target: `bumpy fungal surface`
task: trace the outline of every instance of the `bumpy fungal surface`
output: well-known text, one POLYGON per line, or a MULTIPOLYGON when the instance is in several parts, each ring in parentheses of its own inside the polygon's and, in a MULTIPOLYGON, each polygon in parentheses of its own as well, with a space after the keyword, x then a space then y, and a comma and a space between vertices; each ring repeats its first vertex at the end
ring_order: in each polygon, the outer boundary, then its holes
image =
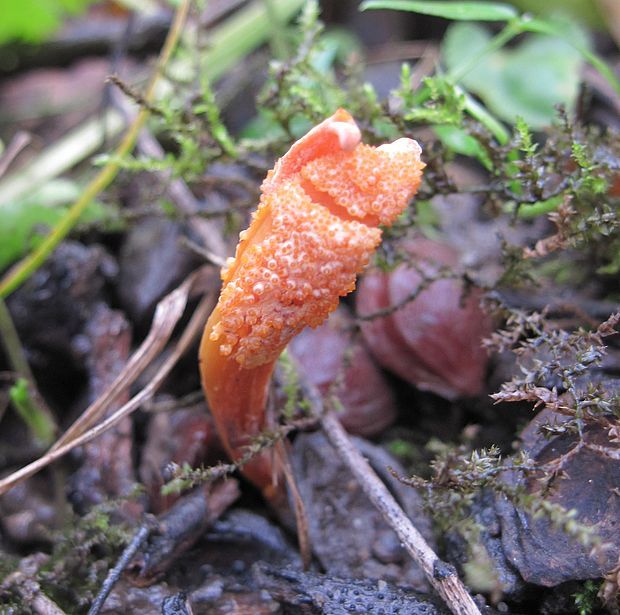
MULTIPOLYGON (((367 264, 382 235, 378 224, 390 224, 405 208, 418 187, 421 177, 420 149, 416 142, 405 138, 377 148, 362 145, 360 131, 351 116, 344 110, 339 110, 295 143, 268 174, 261 188, 262 196, 249 228, 241 233, 235 256, 222 271, 223 284, 220 298, 206 325, 200 349, 200 367, 203 386, 222 442, 233 459, 242 460, 245 449, 268 424, 265 414, 268 385, 277 357, 292 338, 306 326, 318 327, 337 306, 339 299, 354 289, 356 277, 367 264)), ((244 462, 242 471, 273 504, 284 501, 280 468, 270 451, 265 451, 244 462)))
POLYGON ((242 232, 236 255, 221 274, 224 282, 219 303, 219 318, 209 333, 209 341, 219 343, 219 354, 235 359, 243 368, 251 368, 275 360, 290 339, 307 326, 318 326, 337 306, 339 299, 354 289, 356 276, 367 264, 381 237, 377 224, 390 224, 405 208, 418 187, 421 176, 420 147, 410 139, 401 139, 392 144, 377 149, 360 143, 350 151, 340 150, 308 161, 295 173, 281 179, 272 171, 265 182, 262 198, 249 229, 242 232))
POLYGON ((220 299, 221 318, 211 333, 211 340, 219 341, 221 354, 230 355, 244 367, 250 368, 276 359, 289 340, 306 326, 318 326, 336 307, 340 297, 354 290, 356 273, 367 265, 369 256, 380 242, 380 230, 354 221, 342 221, 323 206, 313 203, 296 180, 279 187, 260 202, 257 218, 268 208, 271 218, 269 235, 258 243, 249 246, 238 258, 233 279, 228 280, 222 291, 220 299))
POLYGON ((371 224, 389 225, 405 208, 420 182, 422 170, 419 160, 421 149, 417 143, 409 139, 401 139, 390 145, 377 148, 361 144, 352 152, 338 152, 331 155, 313 160, 301 170, 302 177, 311 183, 314 189, 326 193, 351 216, 371 224))

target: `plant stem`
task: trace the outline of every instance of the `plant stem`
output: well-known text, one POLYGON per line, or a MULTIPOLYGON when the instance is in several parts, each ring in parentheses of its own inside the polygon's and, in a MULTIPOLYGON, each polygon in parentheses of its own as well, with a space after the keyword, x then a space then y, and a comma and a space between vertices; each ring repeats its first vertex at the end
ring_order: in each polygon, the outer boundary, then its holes
POLYGON ((28 363, 15 326, 5 301, 0 297, 0 338, 8 359, 11 368, 20 376, 32 382, 34 381, 32 372, 28 363))
POLYGON ((263 0, 267 16, 268 16, 271 30, 270 45, 274 57, 281 60, 285 59, 289 50, 287 44, 284 30, 287 20, 282 18, 280 11, 273 0, 263 0))
MULTIPOLYGON (((65 215, 52 231, 32 253, 11 270, 0 282, 0 298, 5 297, 17 288, 39 268, 56 247, 72 229, 90 202, 114 180, 120 168, 119 160, 131 151, 139 132, 150 113, 143 106, 113 155, 92 181, 87 185, 79 199, 71 206, 65 215)), ((176 12, 175 17, 159 57, 156 70, 150 81, 144 98, 148 103, 153 100, 157 83, 176 46, 182 31, 189 10, 190 0, 183 0, 176 12)))
POLYGON ((522 20, 518 18, 508 22, 506 26, 494 37, 477 53, 470 58, 462 65, 448 73, 448 77, 456 83, 457 83, 469 72, 478 65, 485 56, 498 50, 508 43, 512 39, 523 31, 522 20))
POLYGON ((502 123, 496 118, 482 105, 475 100, 471 95, 466 92, 459 86, 455 86, 456 91, 463 95, 465 103, 465 109, 472 117, 476 119, 492 133, 500 145, 505 145, 510 140, 510 135, 502 123))
POLYGON ((28 426, 33 435, 43 444, 47 446, 52 442, 57 429, 55 420, 51 412, 46 406, 37 390, 33 374, 27 360, 16 329, 5 301, 0 297, 0 340, 5 350, 10 366, 19 376, 10 393, 11 400, 16 411, 28 426))
POLYGON ((517 217, 523 219, 537 218, 538 217, 556 210, 562 201, 561 195, 558 195, 543 201, 539 201, 532 204, 522 204, 517 211, 517 217))
POLYGON ((461 66, 448 73, 447 77, 454 82, 457 91, 464 96, 465 104, 465 110, 489 130, 502 146, 509 141, 509 134, 502 124, 482 105, 473 98, 462 88, 457 83, 470 71, 477 66, 482 59, 489 54, 501 48, 522 31, 520 19, 513 19, 477 53, 461 66))
POLYGON ((56 431, 56 425, 50 412, 46 410, 45 406, 36 403, 36 393, 34 388, 28 380, 24 378, 18 378, 14 385, 10 388, 10 398, 16 412, 27 426, 30 431, 39 443, 46 447, 53 442, 56 431))

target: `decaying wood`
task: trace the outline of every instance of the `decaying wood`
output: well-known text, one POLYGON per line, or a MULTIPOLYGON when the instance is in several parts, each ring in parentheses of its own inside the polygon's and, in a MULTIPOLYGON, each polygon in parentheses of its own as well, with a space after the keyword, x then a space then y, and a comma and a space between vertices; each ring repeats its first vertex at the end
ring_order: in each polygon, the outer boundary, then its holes
MULTIPOLYGON (((88 506, 102 502, 109 497, 126 496, 132 492, 136 479, 133 458, 133 427, 130 417, 126 417, 101 437, 85 445, 83 463, 72 479, 73 486, 79 493, 80 501, 88 506)), ((90 352, 86 362, 88 367, 90 396, 93 400, 103 393, 125 366, 129 355, 131 343, 131 328, 121 312, 112 310, 106 305, 102 303, 96 307, 86 328, 87 336, 91 342, 90 352)), ((111 404, 107 412, 109 416, 130 399, 128 387, 120 396, 115 404, 111 404)))
POLYGON ((166 571, 180 554, 186 551, 203 535, 205 531, 240 495, 238 483, 233 478, 218 483, 203 485, 176 502, 172 508, 158 518, 158 532, 150 537, 147 544, 132 560, 129 566, 130 578, 134 584, 143 586, 152 584, 166 571))

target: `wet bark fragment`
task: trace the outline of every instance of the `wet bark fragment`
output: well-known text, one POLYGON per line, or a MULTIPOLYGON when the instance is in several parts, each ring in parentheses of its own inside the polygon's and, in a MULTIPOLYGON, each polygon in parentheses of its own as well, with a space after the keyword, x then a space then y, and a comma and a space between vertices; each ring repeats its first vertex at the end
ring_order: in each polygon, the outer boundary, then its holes
POLYGON ((179 556, 193 546, 206 530, 235 500, 239 494, 237 482, 229 478, 226 482, 200 487, 180 500, 166 513, 159 518, 160 533, 151 536, 146 545, 134 559, 130 566, 131 580, 138 585, 149 585, 165 572, 179 556))
POLYGON ((258 563, 254 568, 255 581, 284 606, 286 613, 345 615, 360 613, 383 615, 442 615, 450 612, 429 597, 416 592, 398 588, 381 580, 359 580, 345 579, 312 573, 306 573, 290 569, 279 569, 258 563))
MULTIPOLYGON (((133 434, 132 419, 128 417, 82 448, 84 457, 82 465, 72 478, 71 499, 80 510, 85 510, 110 498, 129 495, 136 481, 133 459, 133 434)), ((131 328, 121 312, 110 309, 107 305, 101 303, 96 306, 85 328, 84 334, 89 350, 86 361, 89 381, 89 400, 95 400, 104 392, 126 365, 131 348, 131 328)), ((106 417, 114 412, 129 399, 129 391, 125 391, 107 411, 106 417)), ((139 505, 126 506, 125 513, 134 516, 139 513, 139 505)))

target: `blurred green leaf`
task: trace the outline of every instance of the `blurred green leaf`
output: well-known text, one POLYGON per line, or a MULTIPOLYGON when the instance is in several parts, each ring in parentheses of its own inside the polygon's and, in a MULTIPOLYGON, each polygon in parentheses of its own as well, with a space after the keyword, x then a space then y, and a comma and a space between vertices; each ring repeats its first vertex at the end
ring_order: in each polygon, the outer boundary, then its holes
MULTIPOLYGON (((0 270, 4 269, 32 248, 40 237, 59 221, 66 212, 66 207, 79 193, 79 188, 74 184, 66 180, 54 180, 45 185, 40 189, 33 193, 26 199, 6 204, 2 209, 2 223, 0 227, 0 270)), ((96 222, 104 219, 109 216, 107 210, 98 203, 94 201, 82 217, 81 222, 96 222)))
POLYGON ((0 0, 0 44, 17 39, 32 43, 41 42, 61 25, 63 19, 72 14, 79 13, 95 0, 0 0))
MULTIPOLYGON (((484 55, 460 78, 463 86, 480 97, 491 111, 503 119, 512 122, 520 115, 530 127, 537 129, 550 124, 555 115, 555 105, 562 104, 570 111, 574 106, 578 92, 582 56, 576 48, 561 37, 539 34, 533 34, 515 48, 503 49, 484 55)), ((442 51, 448 71, 454 72, 481 53, 491 40, 491 34, 479 24, 459 24, 450 25, 443 42, 442 51)), ((585 34, 573 24, 571 37, 585 41, 585 34)))
POLYGON ((49 228, 58 222, 64 212, 64 209, 51 208, 43 205, 31 204, 25 207, 20 203, 12 203, 5 206, 2 213, 2 225, 0 229, 0 270, 4 269, 31 248, 38 234, 37 227, 49 228))
POLYGON ((449 149, 455 153, 478 159, 488 170, 492 170, 492 163, 487 153, 478 141, 474 137, 470 135, 462 128, 450 125, 440 125, 432 127, 443 144, 449 149))
POLYGON ((362 50, 358 39, 350 32, 341 28, 332 28, 322 34, 319 42, 310 59, 312 65, 316 70, 323 71, 331 70, 337 62, 344 62, 354 53, 362 54, 362 50))
POLYGON ((612 86, 616 93, 620 95, 620 80, 617 78, 613 68, 600 56, 591 50, 588 39, 582 31, 576 31, 581 34, 577 36, 566 27, 568 22, 556 19, 528 18, 523 17, 520 25, 523 31, 534 32, 558 37, 564 40, 580 53, 584 60, 591 64, 608 82, 612 86))
POLYGON ((604 23, 603 15, 599 6, 597 0, 511 0, 512 4, 523 12, 541 16, 548 16, 552 18, 559 13, 578 19, 582 23, 587 26, 600 28, 604 23))
POLYGON ((479 1, 475 2, 457 1, 451 2, 427 0, 368 0, 360 5, 360 10, 375 9, 389 9, 413 12, 455 20, 474 21, 507 21, 517 16, 517 11, 510 4, 479 1))

